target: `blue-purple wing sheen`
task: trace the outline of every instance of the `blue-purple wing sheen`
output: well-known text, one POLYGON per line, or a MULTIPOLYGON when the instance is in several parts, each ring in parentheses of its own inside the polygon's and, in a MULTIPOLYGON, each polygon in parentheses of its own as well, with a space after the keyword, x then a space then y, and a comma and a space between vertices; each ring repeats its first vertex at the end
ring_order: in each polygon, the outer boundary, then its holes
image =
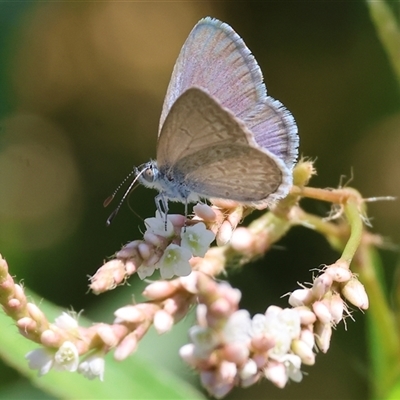
POLYGON ((229 25, 208 17, 198 22, 189 35, 177 59, 164 103, 160 120, 156 162, 152 160, 137 170, 139 181, 149 187, 153 187, 161 191, 157 201, 162 201, 165 207, 168 199, 186 203, 197 201, 201 198, 223 198, 254 206, 266 206, 287 195, 292 183, 292 169, 296 160, 298 143, 297 129, 294 119, 281 103, 267 96, 260 68, 244 42, 229 25))

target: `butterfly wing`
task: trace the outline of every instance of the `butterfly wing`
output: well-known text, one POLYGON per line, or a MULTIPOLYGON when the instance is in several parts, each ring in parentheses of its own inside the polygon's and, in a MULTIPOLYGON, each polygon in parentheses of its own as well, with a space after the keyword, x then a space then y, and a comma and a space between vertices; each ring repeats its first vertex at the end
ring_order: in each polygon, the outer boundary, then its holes
POLYGON ((291 172, 279 158, 272 153, 258 145, 245 125, 228 110, 224 108, 214 99, 198 88, 190 88, 179 97, 173 105, 166 119, 159 137, 157 156, 158 168, 175 182, 183 184, 191 191, 203 197, 214 197, 227 198, 249 204, 256 204, 269 203, 274 200, 285 196, 291 185, 291 172))
POLYGON ((284 161, 287 168, 291 170, 296 162, 298 154, 299 139, 297 127, 294 119, 290 112, 278 101, 268 96, 265 101, 256 106, 252 114, 246 117, 244 122, 247 127, 253 134, 255 140, 259 146, 267 149, 284 161))
POLYGON ((213 18, 208 17, 199 21, 191 32, 182 48, 175 65, 165 99, 160 120, 159 131, 160 136, 164 122, 174 103, 182 93, 191 87, 200 87, 219 102, 223 107, 228 109, 238 118, 243 120, 248 128, 253 134, 258 145, 267 149, 278 157, 283 159, 288 169, 292 169, 298 154, 298 143, 297 126, 290 112, 278 101, 268 96, 260 67, 242 39, 229 25, 213 18))
POLYGON ((254 107, 258 102, 262 102, 266 97, 266 89, 264 84, 261 70, 250 51, 237 33, 227 24, 215 19, 208 17, 199 21, 190 33, 181 50, 175 65, 164 102, 159 127, 159 135, 162 126, 173 104, 181 94, 191 87, 199 87, 217 99, 222 106, 229 109, 238 117, 243 119, 254 107))

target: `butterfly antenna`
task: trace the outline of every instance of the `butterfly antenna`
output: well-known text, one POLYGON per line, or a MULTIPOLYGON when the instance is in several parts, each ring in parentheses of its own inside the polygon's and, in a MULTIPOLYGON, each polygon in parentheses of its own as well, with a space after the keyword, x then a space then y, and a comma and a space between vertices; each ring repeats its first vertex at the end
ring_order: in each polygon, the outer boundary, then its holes
MULTIPOLYGON (((113 220, 119 211, 126 198, 132 190, 133 186, 134 186, 138 179, 143 173, 146 169, 142 169, 136 176, 130 184, 124 194, 115 210, 114 210, 108 218, 106 222, 106 226, 110 226, 113 220)), ((136 173, 138 169, 136 167, 135 169, 131 171, 128 175, 115 190, 112 195, 109 196, 103 203, 104 207, 108 206, 111 202, 121 187, 132 175, 136 173)))

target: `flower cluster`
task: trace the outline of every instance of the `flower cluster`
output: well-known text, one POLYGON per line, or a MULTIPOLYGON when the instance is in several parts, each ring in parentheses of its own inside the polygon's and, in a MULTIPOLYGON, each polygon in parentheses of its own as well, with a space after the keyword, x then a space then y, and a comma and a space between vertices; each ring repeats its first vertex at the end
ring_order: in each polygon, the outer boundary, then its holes
POLYGON ((212 231, 208 230, 203 222, 199 221, 190 226, 186 226, 186 218, 181 215, 168 215, 166 220, 157 210, 155 218, 147 218, 145 222, 146 230, 142 240, 136 240, 129 243, 116 253, 116 258, 103 265, 91 279, 91 288, 96 294, 112 289, 131 275, 136 272, 141 279, 151 276, 158 269, 162 279, 169 279, 175 276, 188 276, 192 270, 190 260, 194 257, 204 257, 211 243, 215 239, 215 235, 212 231))
POLYGON ((262 379, 267 379, 282 389, 289 380, 299 382, 303 379, 302 366, 315 364, 315 351, 328 352, 333 328, 349 314, 346 301, 363 310, 368 309, 368 298, 364 288, 349 268, 361 243, 368 244, 372 236, 362 230, 363 200, 353 189, 327 191, 305 187, 314 170, 311 163, 301 162, 294 171, 295 186, 289 196, 247 227, 235 228, 248 210, 240 205, 225 201, 216 201, 212 207, 201 203, 194 207, 195 216, 190 220, 182 215, 157 216, 145 220, 146 230, 142 238, 129 243, 116 253, 116 257, 103 265, 91 279, 90 288, 96 294, 113 289, 135 273, 142 279, 152 276, 157 269, 162 279, 150 283, 143 292, 147 302, 124 305, 114 312, 115 318, 112 324, 98 323, 87 328, 79 325, 75 315, 64 313, 51 324, 39 307, 28 301, 23 289, 9 273, 6 261, 0 255, 0 301, 5 313, 15 320, 20 334, 42 346, 26 355, 30 366, 43 376, 52 369, 80 373, 89 379, 104 379, 105 355, 112 350, 115 359, 121 361, 133 353, 152 325, 160 335, 171 330, 173 325, 185 317, 191 308, 196 307, 197 323, 189 331, 190 342, 181 348, 180 355, 185 362, 199 373, 203 385, 214 397, 221 398, 236 386, 248 387, 262 379), (310 285, 303 284, 288 297, 289 309, 270 305, 264 313, 252 316, 245 310, 239 309, 240 291, 216 279, 230 263, 240 266, 261 256, 294 225, 308 226, 323 233, 333 243, 345 243, 341 257, 334 263, 323 268, 310 285), (334 223, 305 213, 298 204, 300 198, 307 193, 312 196, 341 204, 347 222, 334 223), (215 238, 218 246, 208 248, 215 238))
POLYGON ((181 348, 180 354, 184 361, 199 372, 203 386, 215 397, 220 398, 224 396, 235 386, 248 387, 264 377, 282 389, 289 379, 299 383, 302 379, 301 365, 313 365, 315 361, 314 349, 316 345, 321 351, 326 352, 329 347, 332 329, 347 313, 346 307, 341 295, 363 310, 368 308, 368 299, 362 284, 353 277, 344 262, 338 262, 328 267, 315 279, 311 288, 295 290, 289 297, 290 308, 283 309, 276 306, 270 306, 264 314, 256 314, 252 319, 246 310, 237 310, 241 294, 224 283, 216 286, 197 296, 201 302, 197 309, 197 324, 189 332, 191 342, 181 348))

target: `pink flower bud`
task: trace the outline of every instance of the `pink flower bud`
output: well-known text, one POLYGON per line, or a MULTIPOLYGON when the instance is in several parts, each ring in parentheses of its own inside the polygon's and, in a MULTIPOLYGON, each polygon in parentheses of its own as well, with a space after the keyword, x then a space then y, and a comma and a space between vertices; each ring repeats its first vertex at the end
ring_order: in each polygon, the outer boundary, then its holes
POLYGON ((316 343, 318 347, 323 353, 327 352, 330 346, 330 342, 332 334, 332 328, 330 324, 329 323, 325 324, 324 324, 320 322, 318 320, 314 326, 315 328, 315 337, 316 343))
POLYGON ((123 321, 134 323, 138 323, 142 322, 145 318, 145 315, 142 310, 138 307, 134 305, 130 306, 121 307, 114 312, 114 315, 118 318, 123 321))
POLYGON ((148 244, 146 243, 140 243, 138 246, 138 250, 140 257, 144 260, 145 260, 149 259, 152 254, 153 254, 154 248, 148 244))
POLYGON ((252 234, 249 229, 242 227, 238 227, 233 233, 230 242, 231 247, 238 252, 250 252, 252 248, 252 246, 254 242, 254 238, 252 234))
POLYGON ((336 324, 337 324, 343 319, 344 307, 345 309, 345 304, 343 300, 338 293, 334 293, 331 298, 330 301, 330 312, 332 316, 332 321, 336 324))
POLYGON ((320 301, 317 301, 313 303, 312 307, 315 314, 322 324, 327 324, 331 322, 332 317, 330 312, 327 306, 320 301))
POLYGON ((156 330, 159 334, 162 334, 166 332, 170 331, 174 323, 174 320, 172 316, 165 311, 164 310, 160 310, 155 313, 153 323, 156 330))
POLYGON ((302 329, 301 332, 300 336, 300 340, 307 344, 307 346, 312 350, 315 344, 315 339, 314 334, 311 330, 307 329, 302 329))
POLYGON ((309 307, 305 306, 298 306, 300 307, 295 307, 295 309, 298 313, 300 317, 301 326, 302 325, 308 325, 312 324, 316 321, 316 317, 315 313, 311 311, 309 307))
POLYGON ((312 292, 313 296, 317 299, 321 299, 330 289, 333 281, 329 274, 323 273, 313 281, 312 292))
POLYGON ((125 337, 117 347, 114 353, 114 357, 116 361, 121 361, 125 359, 132 353, 137 349, 138 342, 135 333, 131 333, 125 337))
POLYGON ((225 220, 220 227, 216 236, 216 241, 218 246, 222 246, 228 243, 230 240, 232 236, 233 230, 231 225, 230 222, 225 220))
POLYGON ((313 298, 312 293, 310 289, 298 289, 296 290, 290 294, 288 302, 292 307, 296 307, 310 304, 312 302, 313 298))
POLYGON ((267 366, 264 370, 265 377, 278 387, 280 388, 284 388, 288 380, 288 375, 286 369, 286 368, 283 363, 276 361, 269 361, 267 366))
POLYGON ((198 360, 196 356, 195 355, 195 345, 191 343, 185 345, 180 348, 179 353, 180 357, 188 364, 192 367, 196 367, 197 365, 198 360))
POLYGON ((42 344, 47 347, 58 347, 62 344, 60 343, 62 339, 60 335, 57 333, 49 329, 47 329, 41 334, 40 339, 42 344))
POLYGON ((335 282, 346 282, 351 279, 352 275, 351 271, 346 267, 339 266, 335 264, 332 265, 326 268, 325 273, 329 275, 335 282))
POLYGON ((215 221, 217 216, 213 209, 209 205, 205 204, 197 203, 193 208, 194 213, 200 218, 205 221, 208 222, 213 222, 215 221))
POLYGON ((342 289, 342 293, 345 298, 351 302, 355 306, 365 310, 369 308, 369 302, 367 294, 364 287, 356 278, 353 278, 345 284, 342 289))
POLYGON ((243 365, 247 360, 249 356, 249 349, 245 343, 236 342, 232 342, 225 345, 219 354, 227 361, 232 362, 238 365, 243 365))
POLYGON ((169 297, 174 294, 177 290, 176 286, 174 285, 169 281, 156 281, 156 282, 149 284, 145 289, 142 294, 147 298, 153 300, 158 300, 163 299, 169 297))
POLYGON ((310 347, 304 342, 302 340, 294 339, 292 342, 291 347, 292 351, 301 358, 302 363, 308 365, 314 365, 315 361, 315 355, 310 347))

